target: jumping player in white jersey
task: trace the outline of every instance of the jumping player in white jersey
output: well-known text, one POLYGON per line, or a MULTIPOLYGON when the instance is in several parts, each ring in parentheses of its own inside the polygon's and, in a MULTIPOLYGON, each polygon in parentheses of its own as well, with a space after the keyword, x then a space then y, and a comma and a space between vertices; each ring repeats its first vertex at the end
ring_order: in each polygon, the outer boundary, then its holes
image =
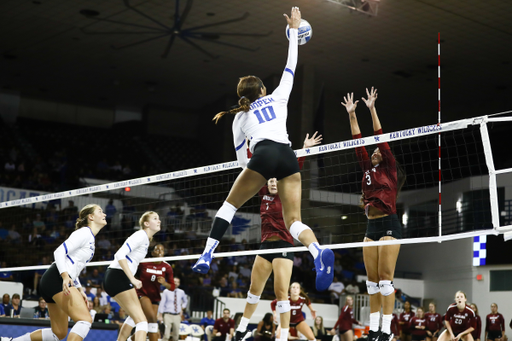
MULTIPOLYGON (((289 27, 289 46, 287 62, 279 85, 272 94, 267 95, 267 91, 260 78, 253 76, 242 77, 237 87, 237 92, 239 97, 238 108, 219 113, 213 118, 216 122, 226 114, 236 114, 233 124, 233 136, 238 161, 243 170, 236 180, 226 200, 217 213, 204 251, 192 269, 196 272, 205 273, 209 270, 213 252, 230 224, 236 211, 262 188, 270 178, 277 178, 283 210, 283 216, 286 227, 294 238, 309 248, 314 258, 316 273, 316 288, 320 291, 326 290, 332 282, 334 255, 330 249, 320 247, 313 231, 306 225, 301 222, 301 177, 297 159, 291 147, 286 128, 288 100, 291 92, 298 55, 298 28, 302 17, 298 7, 292 7, 291 18, 285 14, 289 27), (246 139, 250 139, 250 150, 253 155, 249 162, 245 147, 246 139)), ((289 310, 289 301, 283 301, 283 313, 289 310)))
MULTIPOLYGON (((56 341, 64 339, 68 333, 68 316, 76 322, 70 331, 67 340, 72 341, 81 341, 87 336, 92 324, 92 319, 87 306, 87 298, 79 281, 79 275, 85 266, 93 257, 95 249, 95 237, 106 224, 106 215, 97 204, 89 204, 82 208, 76 223, 76 228, 69 238, 56 249, 54 253, 55 261, 42 276, 40 282, 40 293, 47 303, 51 319, 51 328, 40 329, 13 339, 15 341, 56 341)), ((11 338, 1 337, 3 341, 11 338)))
MULTIPOLYGON (((141 260, 145 258, 153 235, 159 231, 161 222, 157 213, 150 211, 143 213, 139 221, 141 229, 130 236, 116 253, 114 257, 114 260, 105 273, 104 284, 105 291, 119 303, 119 304, 134 321, 136 330, 134 337, 134 341, 145 341, 148 331, 148 323, 138 298, 136 290, 142 288, 142 282, 134 277, 141 260)), ((149 332, 153 333, 158 332, 150 329, 149 332)))

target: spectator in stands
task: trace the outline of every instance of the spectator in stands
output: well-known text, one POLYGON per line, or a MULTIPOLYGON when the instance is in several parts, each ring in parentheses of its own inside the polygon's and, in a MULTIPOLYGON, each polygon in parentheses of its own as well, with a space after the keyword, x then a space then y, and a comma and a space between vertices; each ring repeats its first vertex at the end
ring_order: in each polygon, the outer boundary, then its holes
POLYGON ((41 220, 41 214, 37 212, 36 217, 32 224, 33 224, 34 227, 37 228, 38 233, 41 233, 45 231, 46 227, 44 221, 41 220))
POLYGON ((96 289, 96 296, 100 298, 99 299, 100 305, 106 305, 110 304, 111 299, 109 295, 101 288, 103 287, 100 287, 96 289))
POLYGON ((98 313, 98 311, 94 309, 94 303, 92 301, 88 301, 88 307, 91 317, 92 321, 94 322, 96 314, 98 313))
POLYGON ((104 306, 101 305, 100 301, 100 297, 98 296, 96 296, 93 301, 92 300, 93 305, 92 309, 96 311, 97 313, 101 313, 103 311, 104 307, 104 306))
POLYGON ((114 317, 114 321, 112 321, 120 326, 122 326, 123 325, 125 321, 128 317, 125 311, 121 308, 115 315, 114 317))
POLYGON ((10 295, 6 293, 5 293, 2 298, 2 306, 4 313, 4 314, 12 308, 10 301, 10 295))
MULTIPOLYGON (((34 295, 37 294, 38 287, 40 279, 46 270, 44 269, 40 269, 42 270, 35 270, 34 274, 33 287, 33 292, 32 292, 34 295)), ((42 261, 38 264, 41 265, 48 265, 49 263, 48 258, 47 256, 43 256, 42 261)))
POLYGON ((237 280, 239 274, 239 270, 237 264, 233 265, 231 270, 228 275, 228 280, 230 281, 237 280))
POLYGON ((276 326, 274 323, 273 314, 269 312, 265 314, 263 318, 258 324, 256 330, 255 341, 270 341, 274 339, 276 326))
POLYGON ((22 226, 23 230, 23 231, 30 232, 32 231, 34 226, 33 225, 32 220, 31 222, 30 217, 27 216, 22 226))
POLYGON ((220 318, 215 321, 213 332, 213 341, 227 341, 228 339, 226 338, 229 334, 229 341, 233 339, 235 323, 234 320, 230 318, 230 309, 224 308, 222 318, 220 318))
POLYGON ((111 246, 111 244, 110 240, 106 239, 105 235, 103 234, 99 236, 99 240, 97 242, 97 247, 100 249, 105 250, 109 250, 111 246))
MULTIPOLYGON (((205 313, 207 313, 207 316, 202 318, 200 322, 200 326, 201 326, 204 331, 206 327, 212 325, 212 327, 215 323, 215 321, 213 318, 213 314, 212 310, 209 310, 205 313)), ((209 341, 211 341, 210 339, 209 341)))
POLYGON ((99 272, 98 268, 94 268, 92 272, 91 276, 87 277, 86 281, 91 284, 91 286, 95 288, 99 288, 102 287, 103 279, 103 275, 99 272))
POLYGON ((336 274, 341 274, 341 272, 343 269, 343 268, 339 260, 336 260, 334 266, 335 275, 336 274))
MULTIPOLYGON (((473 311, 474 311, 475 315, 475 319, 474 330, 471 334, 474 340, 475 341, 480 341, 481 339, 481 330, 482 322, 478 312, 478 309, 476 304, 472 303, 470 306, 473 311)), ((487 338, 483 340, 487 341, 487 338)))
POLYGON ((11 228, 8 233, 8 238, 11 242, 13 244, 19 244, 21 241, 21 236, 19 232, 18 232, 15 224, 14 223, 11 227, 11 228))
POLYGON ((34 318, 37 319, 48 319, 49 317, 49 313, 46 302, 43 297, 40 297, 39 299, 38 306, 34 308, 34 318))
POLYGON ((115 311, 112 311, 112 309, 111 305, 106 305, 105 307, 104 305, 103 312, 105 314, 107 314, 107 316, 106 318, 110 320, 113 320, 115 315, 115 311))
POLYGON ((360 293, 360 289, 356 279, 354 279, 345 287, 344 292, 344 293, 352 295, 355 295, 360 293))
POLYGON ((321 341, 327 334, 323 322, 323 317, 321 316, 317 316, 314 321, 314 323, 312 329, 316 340, 321 341))
POLYGON ((440 314, 436 312, 436 305, 432 301, 429 305, 429 312, 425 313, 426 325, 426 341, 436 341, 438 337, 440 330, 443 326, 442 318, 440 314))
POLYGON ((5 317, 5 313, 3 304, 0 304, 0 317, 5 317))
POLYGON ((17 169, 16 168, 15 164, 13 160, 7 160, 4 166, 5 171, 9 173, 12 172, 13 172, 17 169))
POLYGON ((334 276, 333 281, 329 287, 328 288, 329 294, 330 292, 331 303, 335 304, 336 303, 338 302, 340 296, 345 288, 344 284, 342 282, 338 281, 338 277, 334 276))
POLYGON ((486 326, 485 330, 486 334, 486 341, 500 341, 505 334, 505 322, 504 318, 502 314, 498 312, 498 305, 495 303, 491 303, 491 313, 487 315, 486 320, 486 326))
POLYGON ((413 341, 424 341, 426 338, 427 333, 426 332, 426 319, 424 315, 424 311, 422 307, 418 307, 416 311, 416 315, 410 319, 410 327, 412 338, 413 341))
POLYGON ((31 234, 28 237, 28 241, 29 245, 35 246, 36 248, 41 249, 45 244, 44 240, 43 240, 42 236, 39 232, 37 227, 35 225, 34 227, 31 234))
MULTIPOLYGON (((0 281, 14 281, 14 276, 13 278, 12 272, 8 271, 4 271, 0 272, 0 281)), ((4 261, 2 261, 0 267, 1 268, 7 268, 7 263, 4 261)))
POLYGON ((400 315, 399 319, 400 331, 400 341, 411 341, 410 324, 410 322, 412 318, 415 314, 411 309, 411 305, 409 301, 405 301, 404 306, 404 310, 400 315))
POLYGON ((93 301, 95 297, 95 296, 91 291, 91 283, 87 282, 85 285, 85 294, 87 297, 89 301, 93 301))
POLYGON ((107 227, 111 226, 112 220, 117 212, 117 209, 113 203, 113 201, 114 200, 110 199, 105 209, 107 223, 107 227))
POLYGON ((7 308, 5 308, 5 313, 6 317, 13 317, 20 318, 20 313, 22 306, 21 308, 20 295, 16 293, 12 295, 11 305, 7 308))
POLYGON ((232 281, 231 284, 231 290, 227 295, 227 297, 238 298, 244 298, 244 296, 238 286, 236 281, 232 281))
POLYGON ((74 205, 74 201, 70 200, 68 201, 68 205, 67 207, 63 209, 63 215, 69 215, 73 217, 74 218, 78 216, 78 208, 74 205))

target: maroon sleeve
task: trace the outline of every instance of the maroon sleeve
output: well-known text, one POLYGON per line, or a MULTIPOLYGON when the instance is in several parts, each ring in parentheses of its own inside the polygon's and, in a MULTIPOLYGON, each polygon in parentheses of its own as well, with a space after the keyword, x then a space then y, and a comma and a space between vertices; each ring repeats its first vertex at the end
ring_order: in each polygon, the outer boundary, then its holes
POLYGON ((505 331, 505 322, 504 318, 502 314, 499 314, 500 318, 501 322, 500 320, 501 327, 502 329, 500 330, 505 331))
POLYGON ((269 194, 267 185, 265 185, 259 190, 258 194, 260 198, 260 200, 263 196, 269 194))
POLYGON ((343 308, 338 319, 334 327, 332 328, 335 329, 338 327, 342 320, 344 316, 345 312, 345 311, 343 308))
POLYGON ((477 338, 480 338, 481 334, 481 327, 482 321, 481 323, 481 318, 477 318, 475 319, 476 324, 476 328, 475 329, 476 333, 475 333, 477 336, 477 338))
MULTIPOLYGON (((390 148, 387 142, 382 142, 377 144, 378 147, 381 151, 382 153, 382 150, 389 150, 390 148)), ((383 134, 383 133, 382 129, 378 129, 380 130, 374 131, 374 135, 379 135, 383 134)))
POLYGON ((435 330, 440 330, 443 326, 442 316, 439 314, 437 314, 437 329, 435 330))
POLYGON ((277 300, 278 299, 276 299, 272 301, 271 304, 271 310, 274 311, 276 310, 277 300))
POLYGON ((173 272, 172 266, 166 263, 166 280, 171 286, 170 291, 174 291, 175 289, 175 285, 174 281, 173 272))
POLYGON ((252 153, 251 153, 249 148, 247 148, 247 156, 249 159, 252 158, 252 153))
MULTIPOLYGON (((367 152, 365 147, 356 147, 355 149, 357 158, 361 168, 365 170, 370 168, 370 160, 367 152)), ((356 135, 352 135, 353 139, 357 139, 362 138, 362 134, 358 134, 356 135)))

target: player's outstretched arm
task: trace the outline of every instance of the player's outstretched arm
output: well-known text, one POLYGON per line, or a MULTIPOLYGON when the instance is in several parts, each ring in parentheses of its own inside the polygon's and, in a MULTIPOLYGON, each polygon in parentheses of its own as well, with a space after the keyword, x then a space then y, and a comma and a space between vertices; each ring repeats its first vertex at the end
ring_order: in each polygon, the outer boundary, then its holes
POLYGON ((377 95, 377 90, 372 87, 370 91, 367 87, 366 91, 368 99, 362 98, 362 99, 370 110, 372 118, 374 132, 379 130, 383 128, 382 127, 376 111, 375 104, 378 94, 377 95))
POLYGON ((349 93, 343 98, 345 102, 341 102, 341 103, 346 109, 349 115, 351 131, 352 135, 357 135, 361 133, 358 123, 357 118, 355 111, 357 106, 358 101, 357 99, 354 103, 353 98, 354 97, 353 93, 349 93))

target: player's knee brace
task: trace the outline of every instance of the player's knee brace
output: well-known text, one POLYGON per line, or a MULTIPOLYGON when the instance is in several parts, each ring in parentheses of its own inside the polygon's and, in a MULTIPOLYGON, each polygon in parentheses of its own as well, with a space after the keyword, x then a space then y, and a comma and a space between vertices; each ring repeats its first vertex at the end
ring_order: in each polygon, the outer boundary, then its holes
POLYGON ((284 301, 278 301, 276 305, 276 311, 281 314, 284 313, 288 312, 291 310, 290 301, 288 300, 284 301))
POLYGON ((148 332, 151 333, 158 333, 158 323, 148 323, 148 332))
POLYGON ((366 282, 367 290, 367 291, 369 295, 373 295, 378 293, 380 292, 380 288, 378 283, 367 280, 366 282))
POLYGON ((135 327, 135 323, 133 319, 129 316, 128 316, 124 322, 124 323, 133 328, 135 327))
POLYGON ((260 298, 260 296, 257 296, 250 293, 250 291, 248 291, 247 296, 247 302, 250 304, 257 304, 259 302, 260 298))
POLYGON ((300 234, 304 231, 307 230, 311 230, 309 226, 306 225, 299 221, 295 221, 290 227, 290 233, 295 240, 300 241, 299 238, 300 234))
POLYGON ((44 328, 46 329, 42 329, 42 340, 45 341, 59 341, 59 339, 53 332, 51 328, 44 328))
POLYGON ((146 321, 142 322, 140 322, 136 324, 136 330, 135 332, 143 331, 147 333, 148 331, 148 322, 146 321))
POLYGON ((221 207, 217 212, 216 217, 222 218, 223 219, 229 223, 231 223, 232 220, 237 210, 237 208, 226 201, 225 200, 223 204, 221 207))
POLYGON ((86 321, 77 321, 73 327, 72 328, 70 332, 78 335, 83 339, 85 339, 91 328, 91 323, 86 321))
POLYGON ((392 294, 395 290, 393 282, 388 280, 382 280, 379 282, 380 292, 383 296, 388 296, 392 294))

